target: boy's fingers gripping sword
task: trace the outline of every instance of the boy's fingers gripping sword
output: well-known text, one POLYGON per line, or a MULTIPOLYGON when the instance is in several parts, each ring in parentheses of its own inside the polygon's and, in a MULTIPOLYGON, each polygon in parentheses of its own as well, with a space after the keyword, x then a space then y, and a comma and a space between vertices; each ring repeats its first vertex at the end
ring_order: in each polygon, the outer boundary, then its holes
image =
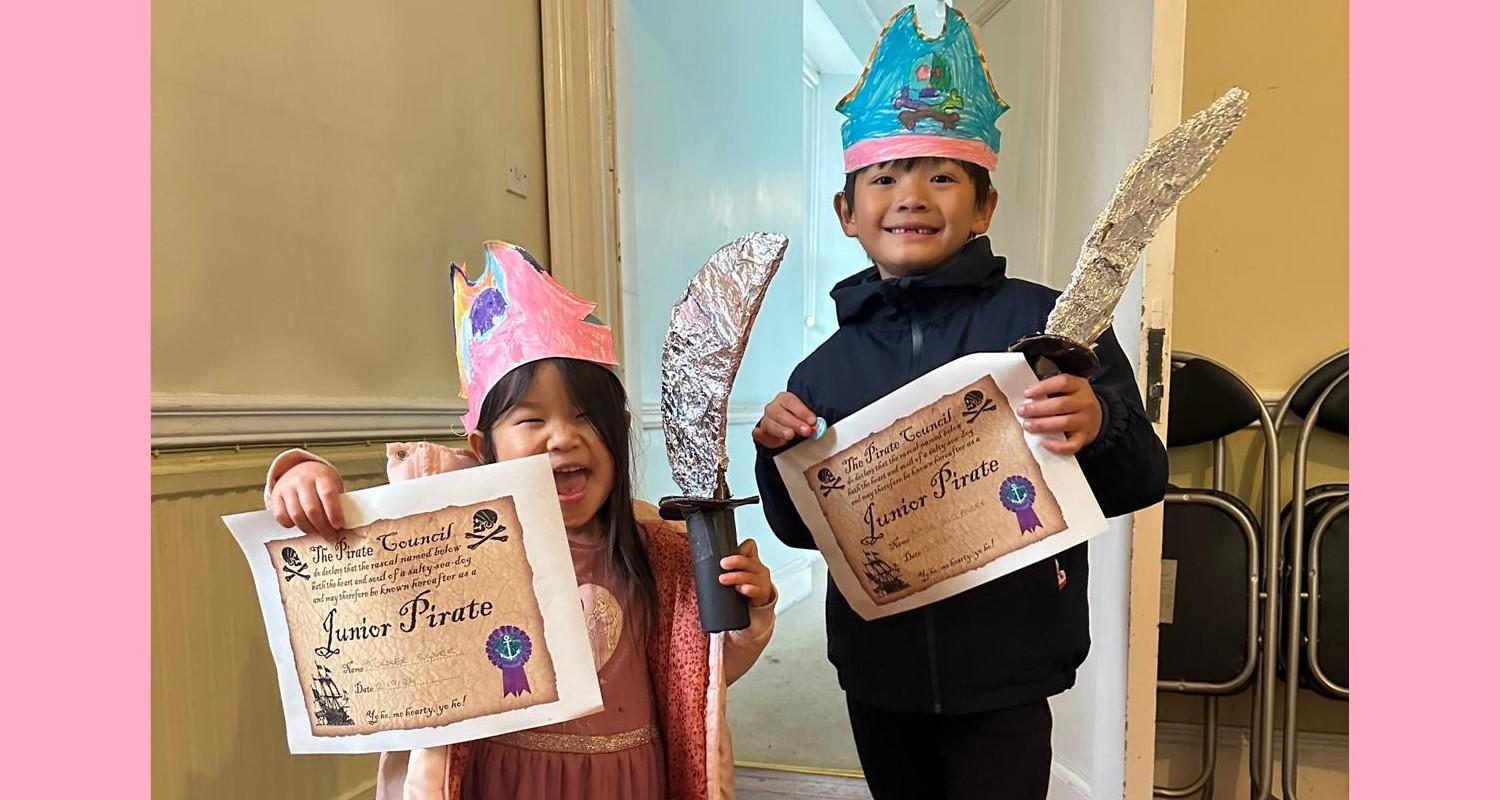
POLYGON ((720 559, 733 553, 738 545, 733 515, 735 507, 759 501, 757 497, 731 499, 726 482, 729 395, 765 292, 788 247, 787 236, 758 232, 736 240, 719 249, 694 277, 680 301, 674 306, 662 356, 662 418, 672 475, 685 494, 661 499, 660 508, 663 518, 687 520, 701 625, 708 632, 743 629, 749 625, 747 602, 733 588, 719 585, 720 559))
POLYGON ((1008 349, 1024 354, 1040 380, 1063 372, 1088 378, 1100 366, 1092 345, 1111 324, 1113 315, 1140 254, 1183 197, 1200 183, 1243 118, 1248 92, 1236 87, 1150 145, 1130 165, 1085 240, 1070 280, 1049 314, 1044 333, 1021 338, 1008 349))

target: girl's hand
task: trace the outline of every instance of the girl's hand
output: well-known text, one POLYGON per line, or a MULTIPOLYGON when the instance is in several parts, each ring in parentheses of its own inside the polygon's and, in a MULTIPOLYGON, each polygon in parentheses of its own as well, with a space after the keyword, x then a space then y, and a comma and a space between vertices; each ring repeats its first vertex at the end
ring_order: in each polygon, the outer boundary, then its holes
POLYGON ((1024 392, 1028 400, 1017 409, 1026 430, 1035 433, 1061 432, 1066 438, 1062 441, 1047 439, 1042 441, 1043 447, 1056 454, 1065 456, 1075 454, 1098 437, 1102 422, 1102 408, 1087 379, 1062 373, 1032 385, 1024 392))
POLYGON ((341 477, 336 469, 318 461, 306 461, 291 468, 277 481, 272 489, 267 507, 283 527, 296 527, 306 533, 317 534, 329 539, 336 539, 345 526, 339 496, 345 492, 341 477))
POLYGON ((719 577, 720 584, 728 586, 734 586, 739 593, 747 598, 751 607, 762 607, 774 603, 776 599, 776 591, 771 579, 769 570, 759 558, 757 545, 754 539, 746 539, 738 549, 736 555, 729 556, 721 560, 720 565, 726 572, 719 577))

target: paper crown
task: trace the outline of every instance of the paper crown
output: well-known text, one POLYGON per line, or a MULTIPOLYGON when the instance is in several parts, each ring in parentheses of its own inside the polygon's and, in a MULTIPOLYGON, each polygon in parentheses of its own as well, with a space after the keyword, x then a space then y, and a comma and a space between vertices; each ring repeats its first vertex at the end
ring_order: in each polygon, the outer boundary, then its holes
POLYGON ((476 282, 468 280, 464 264, 451 265, 456 350, 461 386, 459 396, 468 400, 469 409, 462 422, 467 433, 477 427, 481 406, 492 387, 514 368, 533 361, 555 357, 579 359, 610 367, 617 365, 610 329, 589 316, 596 306, 561 287, 523 248, 500 241, 485 242, 485 269, 476 282))
POLYGON ((988 170, 995 170, 1001 138, 995 122, 1010 107, 996 91, 981 49, 963 13, 947 5, 943 29, 936 37, 928 38, 917 27, 915 6, 907 6, 888 20, 854 89, 839 102, 835 109, 847 117, 841 128, 846 173, 874 164, 902 158, 945 157, 974 163, 988 170))

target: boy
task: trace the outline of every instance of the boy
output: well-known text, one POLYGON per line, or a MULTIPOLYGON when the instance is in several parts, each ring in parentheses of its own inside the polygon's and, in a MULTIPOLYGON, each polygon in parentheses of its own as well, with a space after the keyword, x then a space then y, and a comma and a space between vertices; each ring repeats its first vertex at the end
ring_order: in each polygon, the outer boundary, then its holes
MULTIPOLYGON (((992 255, 986 233, 998 199, 987 174, 995 165, 1000 140, 993 123, 1007 107, 995 92, 963 15, 949 7, 944 32, 934 40, 917 35, 909 7, 888 24, 857 87, 843 100, 846 185, 833 201, 845 235, 858 238, 874 265, 838 283, 832 291, 840 329, 795 368, 784 391, 769 403, 755 430, 757 479, 771 530, 789 546, 815 548, 772 461, 775 454, 814 432, 819 416, 830 425, 942 364, 972 352, 1003 350, 1020 337, 1041 330, 1059 292, 1005 276, 1005 259, 992 255)), ((837 589, 827 594, 828 655, 839 673, 860 758, 873 798, 1046 798, 1050 772, 1052 723, 1048 698, 1069 688, 1089 648, 1086 544, 922 609, 867 622, 854 613, 837 589)), ((1065 440, 1043 442, 1055 454, 1075 454, 1106 517, 1128 513, 1161 501, 1166 485, 1166 454, 1145 416, 1130 365, 1111 331, 1096 346, 1103 366, 1091 381, 1062 374, 1032 385, 1020 413, 1030 431, 1063 433, 1065 440)))

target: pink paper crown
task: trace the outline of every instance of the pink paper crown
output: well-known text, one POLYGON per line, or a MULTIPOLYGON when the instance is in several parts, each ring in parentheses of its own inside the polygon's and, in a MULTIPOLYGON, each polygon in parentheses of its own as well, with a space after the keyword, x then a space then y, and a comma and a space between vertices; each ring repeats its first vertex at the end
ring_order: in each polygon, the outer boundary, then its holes
POLYGON ((469 281, 463 264, 451 265, 456 351, 461 387, 459 396, 468 399, 469 410, 462 420, 466 433, 477 427, 481 407, 493 386, 514 368, 541 359, 559 357, 579 359, 610 367, 617 366, 610 329, 589 316, 596 306, 561 287, 522 247, 499 241, 487 241, 485 246, 485 269, 477 281, 469 281))

